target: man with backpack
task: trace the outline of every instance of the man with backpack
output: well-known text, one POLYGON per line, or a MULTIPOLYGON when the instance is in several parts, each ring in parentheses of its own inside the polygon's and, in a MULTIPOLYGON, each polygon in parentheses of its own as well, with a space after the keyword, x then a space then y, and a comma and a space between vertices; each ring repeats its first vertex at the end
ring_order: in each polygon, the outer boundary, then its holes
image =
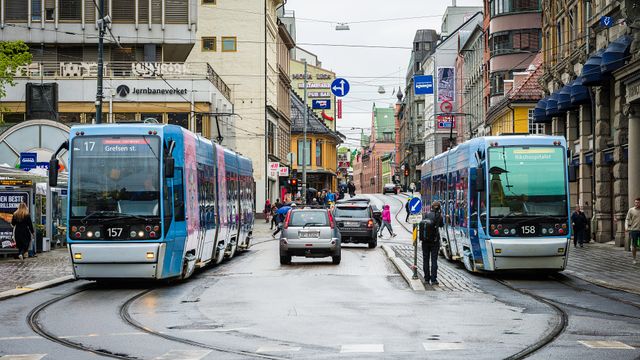
POLYGON ((437 262, 440 245, 440 241, 439 228, 443 227, 444 223, 440 208, 441 206, 439 201, 433 201, 430 211, 419 224, 419 238, 422 243, 423 265, 424 277, 425 281, 429 281, 431 285, 439 285, 437 278, 437 262))

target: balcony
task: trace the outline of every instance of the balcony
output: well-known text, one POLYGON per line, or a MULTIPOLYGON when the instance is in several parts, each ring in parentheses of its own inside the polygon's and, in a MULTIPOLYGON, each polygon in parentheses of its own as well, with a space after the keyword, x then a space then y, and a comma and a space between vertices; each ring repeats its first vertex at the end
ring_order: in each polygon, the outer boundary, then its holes
MULTIPOLYGON (((187 80, 208 79, 223 95, 227 100, 231 100, 231 91, 228 86, 208 63, 188 62, 176 62, 172 63, 164 62, 111 62, 103 64, 104 79, 132 79, 136 80, 147 79, 180 80, 187 80)), ((97 62, 37 62, 17 68, 15 72, 16 79, 41 80, 73 80, 97 78, 98 68, 97 62)))

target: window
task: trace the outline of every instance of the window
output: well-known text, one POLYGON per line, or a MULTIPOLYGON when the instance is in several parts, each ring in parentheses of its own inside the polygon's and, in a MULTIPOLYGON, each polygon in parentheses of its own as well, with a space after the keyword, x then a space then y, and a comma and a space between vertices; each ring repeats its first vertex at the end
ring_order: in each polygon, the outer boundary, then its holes
POLYGON ((529 109, 528 111, 529 131, 530 134, 545 134, 545 124, 542 124, 534 123, 534 109, 529 109))
POLYGON ((31 7, 31 20, 34 21, 41 21, 42 19, 42 4, 41 0, 32 0, 31 7))
POLYGON ((275 155, 275 135, 276 137, 275 130, 276 128, 274 124, 270 121, 268 122, 267 133, 267 150, 268 154, 275 155))
POLYGON ((322 145, 323 141, 321 140, 316 140, 315 156, 316 160, 316 166, 321 167, 322 167, 322 145))
POLYGON ((189 114, 187 113, 168 113, 168 123, 171 124, 182 126, 184 128, 188 129, 189 127, 189 114))
POLYGON ((112 15, 114 23, 135 23, 135 1, 127 0, 112 0, 112 15))
POLYGON ((81 9, 82 5, 82 0, 60 0, 59 5, 59 19, 62 21, 77 21, 77 22, 81 21, 82 11, 81 9))
POLYGON ((188 12, 189 0, 172 0, 170 1, 164 1, 165 11, 165 20, 167 24, 188 24, 188 12))
POLYGON ((150 23, 149 22, 149 1, 151 0, 138 0, 138 19, 139 23, 146 24, 150 23))
MULTIPOLYGON (((302 160, 305 156, 304 151, 304 147, 303 145, 304 143, 302 139, 298 139, 297 154, 297 162, 299 166, 303 165, 302 160)), ((309 166, 311 165, 311 159, 310 161, 311 155, 310 157, 311 140, 307 140, 306 162, 306 165, 309 166)))
POLYGON ((5 0, 5 7, 4 11, 5 15, 5 20, 9 22, 26 22, 28 13, 28 2, 24 0, 5 0))
POLYGON ((431 43, 429 42, 423 44, 423 49, 427 51, 430 51, 431 49, 431 43))
POLYGON ((201 41, 202 43, 202 51, 216 51, 216 37, 203 37, 201 41))
POLYGON ((25 114, 23 113, 4 113, 2 117, 4 123, 7 124, 13 124, 23 122, 25 119, 25 114))
POLYGON ((141 113, 141 121, 151 123, 153 123, 153 119, 159 123, 163 123, 162 114, 158 113, 141 113))
POLYGON ((497 55, 522 52, 538 52, 540 48, 540 30, 536 29, 525 29, 523 30, 507 31, 495 33, 490 37, 490 45, 492 56, 497 55))
POLYGON ((237 37, 222 37, 222 51, 225 52, 233 52, 237 51, 237 37))
POLYGON ((176 167, 174 173, 173 183, 174 205, 175 221, 183 221, 186 219, 185 202, 184 194, 183 177, 183 169, 180 167, 176 167))
POLYGON ((393 133, 391 132, 383 132, 383 142, 393 142, 393 133))
POLYGON ((490 78, 490 82, 491 88, 490 90, 491 96, 502 94, 504 93, 504 80, 509 79, 507 71, 501 71, 497 72, 491 73, 490 78))
POLYGON ((135 120, 135 113, 114 113, 112 114, 114 123, 129 122, 134 122, 135 120))
POLYGON ((79 113, 59 113, 58 116, 58 121, 64 123, 80 123, 81 121, 81 114, 79 113))
POLYGON ((202 0, 202 4, 210 5, 214 5, 216 4, 216 0, 202 0))
POLYGON ((534 11, 540 11, 540 0, 490 0, 489 5, 491 17, 502 14, 523 12, 534 11))
POLYGON ((557 23, 556 29, 557 45, 558 57, 559 59, 563 58, 564 52, 563 50, 564 44, 563 45, 564 39, 563 32, 563 28, 562 24, 563 20, 562 20, 557 23))
POLYGON ((48 21, 54 21, 55 17, 55 0, 44 0, 45 10, 45 20, 48 21))

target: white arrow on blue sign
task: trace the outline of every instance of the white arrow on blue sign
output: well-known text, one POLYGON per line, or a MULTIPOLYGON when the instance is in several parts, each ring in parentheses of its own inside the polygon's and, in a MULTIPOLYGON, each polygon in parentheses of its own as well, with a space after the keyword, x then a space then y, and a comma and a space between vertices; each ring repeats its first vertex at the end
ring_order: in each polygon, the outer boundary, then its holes
POLYGON ((331 86, 331 90, 333 94, 337 97, 341 97, 345 96, 349 93, 350 89, 350 85, 348 81, 346 79, 342 78, 337 78, 332 82, 331 86))
POLYGON ((420 213, 422 207, 422 203, 420 198, 415 197, 409 200, 409 206, 411 214, 415 214, 420 213))
POLYGON ((608 16, 602 16, 600 19, 600 25, 603 27, 608 28, 612 26, 613 24, 613 18, 608 16))

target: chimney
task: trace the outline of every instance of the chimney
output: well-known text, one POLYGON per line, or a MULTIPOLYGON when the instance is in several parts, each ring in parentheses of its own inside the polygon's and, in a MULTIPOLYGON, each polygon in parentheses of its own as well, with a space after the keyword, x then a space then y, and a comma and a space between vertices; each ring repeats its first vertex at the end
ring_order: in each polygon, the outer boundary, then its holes
POLYGON ((454 7, 458 6, 456 4, 456 0, 452 0, 452 6, 454 7))

